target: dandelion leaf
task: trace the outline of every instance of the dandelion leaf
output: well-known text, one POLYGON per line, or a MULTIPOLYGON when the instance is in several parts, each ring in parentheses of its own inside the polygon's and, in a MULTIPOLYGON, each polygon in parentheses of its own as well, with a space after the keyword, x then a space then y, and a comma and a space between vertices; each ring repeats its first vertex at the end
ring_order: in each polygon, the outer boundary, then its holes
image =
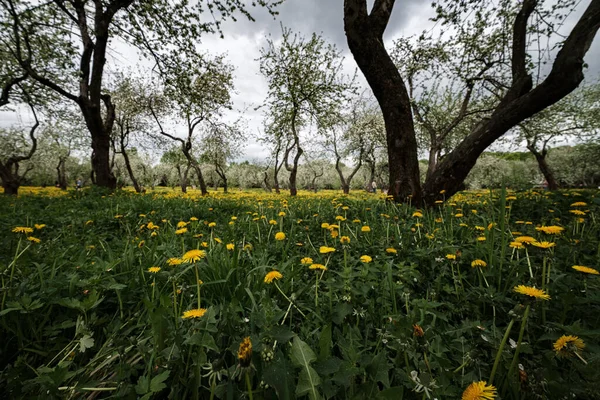
POLYGON ((292 361, 297 367, 301 367, 301 370, 296 388, 296 396, 302 396, 308 394, 309 398, 314 399, 320 398, 317 386, 322 382, 318 374, 310 364, 318 359, 313 351, 306 343, 296 336, 292 342, 291 357, 292 361))

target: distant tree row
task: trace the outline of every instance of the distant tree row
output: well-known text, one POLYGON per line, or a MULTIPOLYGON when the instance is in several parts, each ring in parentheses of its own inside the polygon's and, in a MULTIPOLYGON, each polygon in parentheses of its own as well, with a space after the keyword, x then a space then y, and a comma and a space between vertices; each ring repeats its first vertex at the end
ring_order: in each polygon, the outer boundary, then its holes
MULTIPOLYGON (((250 134, 244 111, 233 109, 234 71, 223 55, 206 53, 200 48, 203 34, 223 34, 221 22, 242 15, 252 19, 247 3, 241 0, 165 1, 140 2, 135 0, 30 2, 25 0, 0 0, 0 111, 29 116, 20 127, 2 128, 3 153, 0 157, 0 175, 5 194, 15 194, 34 168, 35 153, 54 147, 57 186, 66 187, 66 162, 73 156, 90 158, 89 182, 111 189, 116 188, 121 167, 136 191, 142 191, 145 172, 133 168, 134 149, 143 149, 151 161, 160 157, 176 171, 179 185, 184 192, 191 181, 207 194, 206 173, 214 174, 226 190, 230 183, 227 170, 252 137, 261 142, 271 152, 262 172, 262 185, 278 192, 285 186, 294 196, 297 192, 301 164, 311 171, 313 186, 326 172, 328 162, 337 173, 342 191, 348 193, 360 169, 367 168, 365 188, 376 182, 378 165, 386 165, 386 182, 380 182, 398 202, 410 197, 414 204, 433 205, 443 190, 449 196, 459 190, 486 149, 501 139, 507 148, 524 144, 533 155, 550 189, 559 188, 563 166, 553 168, 548 160, 549 148, 562 141, 581 144, 596 137, 599 129, 600 89, 591 82, 577 90, 584 78, 584 58, 600 26, 600 0, 592 0, 568 32, 563 24, 580 4, 574 0, 549 4, 537 0, 509 1, 476 0, 467 2, 443 0, 434 3, 436 29, 428 29, 418 36, 398 38, 389 50, 382 39, 396 1, 376 0, 369 11, 366 0, 344 0, 344 29, 352 55, 371 90, 360 91, 354 75, 344 74, 342 53, 320 35, 295 33, 282 26, 281 38, 267 38, 257 61, 268 86, 267 98, 255 108, 263 111, 262 131, 250 134), (123 42, 155 64, 152 71, 107 74, 108 54, 115 39, 123 42), (426 167, 418 161, 421 154, 429 155, 426 167)), ((280 0, 261 0, 250 3, 275 15, 280 0)))

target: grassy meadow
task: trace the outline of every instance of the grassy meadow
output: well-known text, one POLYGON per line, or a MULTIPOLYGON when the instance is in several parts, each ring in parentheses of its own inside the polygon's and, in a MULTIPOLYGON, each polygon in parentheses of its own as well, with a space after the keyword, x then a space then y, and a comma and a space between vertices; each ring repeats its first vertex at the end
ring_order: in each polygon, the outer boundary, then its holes
POLYGON ((301 193, 296 197, 258 192, 213 193, 203 198, 196 190, 185 194, 167 189, 142 195, 126 191, 106 195, 90 190, 63 192, 54 188, 22 188, 19 197, 0 196, 0 397, 58 399, 288 399, 302 397, 352 399, 599 399, 600 391, 600 191, 465 192, 446 200, 441 192, 437 208, 419 210, 408 204, 398 205, 377 194, 356 192, 346 197, 337 192, 301 193))

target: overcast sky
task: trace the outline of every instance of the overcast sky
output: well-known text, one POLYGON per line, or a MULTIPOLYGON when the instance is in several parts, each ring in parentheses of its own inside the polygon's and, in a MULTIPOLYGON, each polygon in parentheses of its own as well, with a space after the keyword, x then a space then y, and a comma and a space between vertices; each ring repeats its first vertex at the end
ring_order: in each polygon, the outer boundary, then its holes
MULTIPOLYGON (((230 21, 225 23, 222 28, 224 35, 223 40, 216 35, 205 35, 201 47, 211 53, 226 53, 226 58, 235 68, 235 93, 233 97, 235 110, 246 110, 245 115, 251 133, 256 134, 262 125, 262 111, 254 111, 253 107, 262 104, 267 94, 267 85, 265 79, 259 73, 258 57, 260 48, 265 46, 268 35, 272 35, 275 40, 281 36, 281 24, 306 36, 310 35, 314 32, 320 33, 326 40, 335 44, 345 56, 345 71, 352 74, 356 65, 349 51, 343 29, 343 0, 287 0, 278 8, 279 14, 275 19, 263 9, 250 9, 256 22, 251 22, 240 16, 237 22, 230 21)), ((429 19, 433 14, 430 0, 397 0, 384 37, 387 46, 397 37, 417 34, 431 27, 432 23, 429 19)), ((118 45, 111 53, 107 67, 108 72, 118 69, 130 68, 141 62, 147 68, 150 64, 146 61, 139 61, 136 52, 118 45)), ((600 68, 600 39, 596 38, 585 60, 591 66, 586 73, 586 80, 598 80, 600 68)), ((262 159, 268 155, 268 150, 251 139, 247 145, 243 159, 262 159)), ((578 9, 564 25, 563 33, 567 35, 572 25, 589 4, 590 0, 580 2, 578 9)), ((0 127, 16 120, 15 114, 0 113, 0 127)), ((364 79, 359 71, 359 77, 364 85, 364 79)))

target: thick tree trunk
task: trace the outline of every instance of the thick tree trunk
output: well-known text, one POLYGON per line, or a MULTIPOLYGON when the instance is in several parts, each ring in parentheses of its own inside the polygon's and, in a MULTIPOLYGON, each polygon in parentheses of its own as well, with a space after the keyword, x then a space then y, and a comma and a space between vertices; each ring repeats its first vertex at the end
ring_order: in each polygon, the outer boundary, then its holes
POLYGON ((297 180, 297 166, 295 163, 291 170, 290 169, 289 184, 290 196, 296 196, 297 194, 297 188, 296 184, 297 180))
POLYGON ((217 173, 221 180, 222 180, 224 189, 224 193, 228 193, 228 183, 226 175, 224 171, 219 167, 218 167, 216 168, 215 169, 216 174, 217 173))
POLYGON ((180 172, 180 186, 183 193, 187 193, 188 177, 190 167, 189 163, 182 175, 180 172))
POLYGON ((111 189, 115 189, 117 185, 117 181, 110 168, 110 135, 106 134, 101 127, 90 127, 88 124, 88 128, 92 136, 92 169, 95 178, 94 183, 99 186, 111 189))
POLYGON ((383 35, 389 16, 383 21, 378 21, 367 14, 367 2, 344 0, 344 26, 348 44, 356 62, 369 84, 378 102, 383 114, 386 130, 386 136, 389 164, 389 194, 393 196, 395 201, 405 201, 412 195, 412 203, 421 203, 421 191, 418 160, 417 155, 417 145, 410 101, 406 87, 396 67, 385 49, 383 42, 383 35))
POLYGON ((0 179, 2 182, 2 186, 4 189, 4 195, 17 195, 21 182, 21 180, 18 175, 18 165, 17 168, 17 172, 13 172, 10 165, 7 166, 0 164, 0 179))
POLYGON ((4 189, 4 194, 6 195, 17 196, 20 185, 21 184, 17 181, 12 180, 14 181, 6 181, 8 182, 3 181, 2 185, 4 189))

